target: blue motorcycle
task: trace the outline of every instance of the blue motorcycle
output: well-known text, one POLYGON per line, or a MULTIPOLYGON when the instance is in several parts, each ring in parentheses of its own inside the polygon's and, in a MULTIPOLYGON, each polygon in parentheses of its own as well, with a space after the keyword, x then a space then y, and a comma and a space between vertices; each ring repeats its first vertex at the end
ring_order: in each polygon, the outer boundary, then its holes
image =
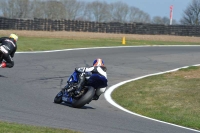
POLYGON ((54 99, 54 103, 55 103, 59 104, 64 102, 65 103, 69 104, 73 107, 76 108, 80 108, 84 106, 85 104, 89 104, 93 99, 93 97, 95 94, 96 89, 101 87, 102 86, 98 80, 97 76, 91 75, 93 74, 86 72, 88 73, 82 73, 75 71, 74 71, 72 75, 69 78, 67 82, 67 85, 58 93, 54 99), (78 78, 80 74, 84 74, 85 80, 85 82, 81 89, 80 93, 77 94, 76 91, 77 90, 78 78), (89 81, 89 85, 88 83, 89 81))

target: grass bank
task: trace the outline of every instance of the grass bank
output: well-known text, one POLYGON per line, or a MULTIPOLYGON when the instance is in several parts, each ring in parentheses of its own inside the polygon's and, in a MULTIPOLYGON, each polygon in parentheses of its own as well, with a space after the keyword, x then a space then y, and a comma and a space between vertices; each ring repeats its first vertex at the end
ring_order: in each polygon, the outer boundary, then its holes
POLYGON ((53 128, 41 127, 31 126, 18 124, 14 123, 0 122, 0 132, 3 133, 80 133, 78 132, 66 129, 59 129, 53 128))
POLYGON ((132 82, 126 84, 118 88, 112 93, 112 97, 118 104, 131 111, 148 117, 153 118, 167 122, 176 124, 195 129, 200 130, 200 67, 190 67, 188 68, 182 69, 178 71, 161 75, 152 76, 132 82))
POLYGON ((196 37, 184 37, 178 36, 156 35, 138 35, 128 34, 124 35, 124 34, 92 33, 84 32, 85 33, 73 32, 57 32, 35 31, 20 31, 0 30, 0 36, 7 36, 11 33, 17 33, 19 36, 18 46, 18 50, 16 51, 35 51, 56 50, 74 48, 100 47, 116 46, 128 46, 149 45, 199 45, 200 39, 200 38, 196 37), (126 44, 122 45, 122 37, 126 37, 126 44))
POLYGON ((118 46, 129 46, 148 45, 189 45, 187 44, 194 45, 200 45, 197 43, 179 42, 173 42, 167 41, 169 42, 161 41, 157 41, 139 40, 126 40, 126 44, 124 45, 122 45, 120 37, 119 39, 74 39, 56 38, 42 38, 36 37, 38 38, 28 37, 21 37, 18 42, 18 51, 37 51, 52 50, 56 50, 74 48, 80 48, 95 47, 99 47, 118 46))

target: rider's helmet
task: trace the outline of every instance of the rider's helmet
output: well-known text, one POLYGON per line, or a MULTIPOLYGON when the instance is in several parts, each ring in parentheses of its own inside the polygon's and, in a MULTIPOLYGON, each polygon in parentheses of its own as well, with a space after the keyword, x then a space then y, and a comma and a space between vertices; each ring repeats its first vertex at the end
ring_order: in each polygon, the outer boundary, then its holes
POLYGON ((95 59, 93 63, 93 66, 104 66, 104 61, 102 59, 98 58, 99 59, 95 59))
POLYGON ((10 34, 9 38, 13 38, 16 43, 18 39, 18 36, 15 34, 10 34))

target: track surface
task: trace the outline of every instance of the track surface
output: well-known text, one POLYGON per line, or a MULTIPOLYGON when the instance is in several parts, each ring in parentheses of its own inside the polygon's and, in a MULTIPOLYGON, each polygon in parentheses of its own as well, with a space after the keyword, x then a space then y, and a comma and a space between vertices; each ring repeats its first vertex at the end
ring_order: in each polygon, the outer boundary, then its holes
POLYGON ((200 60, 200 47, 194 47, 136 47, 112 48, 81 50, 67 51, 44 53, 18 53, 15 57, 15 67, 12 69, 0 69, 0 120, 13 122, 24 123, 34 125, 63 128, 67 128, 86 133, 193 133, 193 131, 149 120, 126 113, 111 105, 106 101, 103 95, 101 96, 99 101, 93 101, 88 105, 81 109, 77 109, 64 105, 53 104, 53 99, 60 89, 60 87, 63 87, 68 78, 73 71, 75 67, 84 66, 90 66, 93 60, 98 57, 103 58, 108 69, 109 87, 119 82, 145 75, 173 69, 184 66, 190 65, 199 64, 200 60))

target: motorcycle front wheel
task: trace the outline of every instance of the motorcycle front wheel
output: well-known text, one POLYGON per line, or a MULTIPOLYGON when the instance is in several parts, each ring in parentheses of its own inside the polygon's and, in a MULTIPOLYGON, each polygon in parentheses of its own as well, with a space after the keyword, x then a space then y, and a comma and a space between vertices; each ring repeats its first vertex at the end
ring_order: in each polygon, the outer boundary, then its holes
POLYGON ((54 101, 54 103, 60 104, 62 101, 63 92, 61 91, 55 96, 54 101))

